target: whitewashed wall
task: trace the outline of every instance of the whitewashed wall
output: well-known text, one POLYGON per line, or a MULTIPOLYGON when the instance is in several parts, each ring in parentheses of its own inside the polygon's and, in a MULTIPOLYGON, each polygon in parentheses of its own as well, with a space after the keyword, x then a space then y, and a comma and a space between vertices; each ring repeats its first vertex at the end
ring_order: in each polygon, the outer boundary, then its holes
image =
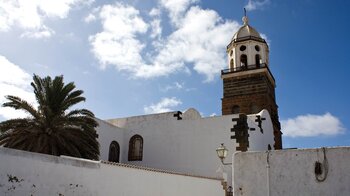
MULTIPOLYGON (((315 175, 315 161, 323 163, 324 157, 323 149, 311 149, 289 150, 285 150, 265 152, 239 152, 234 155, 234 171, 233 175, 234 181, 234 192, 235 196, 259 196, 263 195, 278 196, 293 196, 300 195, 315 196, 324 195, 348 196, 350 192, 350 147, 340 147, 336 148, 326 148, 325 153, 328 164, 328 174, 324 182, 317 182, 315 175)), ((324 177, 324 172, 320 177, 324 177)))
POLYGON ((96 119, 99 125, 97 128, 98 140, 100 144, 100 159, 103 160, 108 160, 109 151, 109 147, 112 141, 117 141, 120 147, 120 155, 119 159, 121 163, 124 158, 123 153, 122 153, 124 148, 128 149, 128 143, 127 141, 124 145, 124 132, 129 130, 126 130, 119 127, 117 127, 105 121, 98 119, 96 119))
MULTIPOLYGON (((197 111, 193 109, 189 109, 182 115, 183 119, 179 120, 173 116, 175 112, 164 113, 109 120, 113 125, 127 129, 124 133, 123 163, 128 163, 156 168, 207 176, 218 177, 223 177, 222 172, 228 173, 228 182, 231 183, 231 167, 227 166, 223 169, 220 161, 216 154, 216 149, 223 142, 232 156, 237 145, 236 140, 230 139, 231 135, 235 134, 231 132, 231 128, 237 123, 232 121, 232 118, 238 118, 238 115, 230 115, 202 118, 197 111), (136 134, 140 135, 144 138, 143 151, 143 161, 127 162, 128 150, 128 143, 131 137, 136 134)), ((249 150, 267 150, 268 143, 273 147, 274 141, 272 124, 267 110, 264 110, 258 114, 267 119, 262 124, 265 133, 261 133, 255 121, 255 115, 249 115, 248 120, 248 127, 257 129, 254 131, 249 131, 250 136, 249 140, 250 146, 249 150)), ((226 158, 226 162, 230 162, 233 158, 230 156, 226 158)), ((100 133, 104 134, 102 128, 100 133)), ((114 136, 105 136, 109 138, 114 136)))
POLYGON ((58 157, 4 148, 0 147, 0 195, 5 196, 26 196, 30 195, 41 196, 109 196, 115 195, 122 196, 180 196, 206 195, 211 196, 223 196, 224 192, 222 188, 220 180, 172 174, 139 168, 135 168, 125 165, 115 165, 67 157, 58 157))
POLYGON ((262 110, 262 111, 256 114, 248 115, 248 126, 251 128, 255 128, 255 131, 249 131, 249 143, 250 147, 249 147, 248 151, 261 151, 268 150, 268 145, 270 145, 272 150, 273 148, 274 150, 274 139, 273 126, 269 112, 265 109, 262 110), (262 127, 261 127, 263 132, 261 132, 261 130, 256 121, 255 123, 256 117, 256 115, 260 115, 262 119, 266 119, 262 121, 262 127))

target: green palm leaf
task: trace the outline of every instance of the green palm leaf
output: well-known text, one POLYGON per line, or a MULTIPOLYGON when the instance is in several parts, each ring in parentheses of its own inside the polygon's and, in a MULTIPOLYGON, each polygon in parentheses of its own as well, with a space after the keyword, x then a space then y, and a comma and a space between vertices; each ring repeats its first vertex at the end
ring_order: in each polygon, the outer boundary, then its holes
POLYGON ((29 115, 27 118, 12 119, 4 121, 0 123, 0 146, 54 155, 64 155, 77 157, 97 160, 99 157, 99 144, 97 140, 98 136, 95 129, 98 125, 92 112, 86 109, 76 109, 68 111, 70 108, 78 103, 85 101, 85 99, 82 95, 83 91, 79 90, 75 90, 76 87, 73 82, 65 84, 63 80, 63 76, 58 76, 53 79, 49 76, 44 78, 34 75, 32 85, 35 97, 38 104, 37 108, 26 101, 18 97, 9 95, 6 98, 8 102, 3 103, 3 107, 8 107, 24 111, 29 115))

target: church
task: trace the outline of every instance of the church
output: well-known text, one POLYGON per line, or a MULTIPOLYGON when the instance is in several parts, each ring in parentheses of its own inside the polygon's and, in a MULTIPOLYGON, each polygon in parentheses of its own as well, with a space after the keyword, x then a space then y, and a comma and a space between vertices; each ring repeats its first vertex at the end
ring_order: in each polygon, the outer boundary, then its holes
POLYGON ((101 160, 112 162, 130 164, 179 172, 202 176, 225 178, 228 184, 231 184, 231 171, 231 167, 222 168, 223 164, 217 156, 215 151, 221 144, 227 148, 229 156, 225 161, 230 162, 235 151, 262 151, 278 149, 282 148, 281 133, 278 115, 278 108, 275 98, 275 80, 269 68, 269 48, 266 42, 254 28, 249 25, 248 16, 243 16, 243 24, 233 36, 226 49, 228 69, 222 70, 221 75, 223 82, 222 116, 202 117, 196 109, 191 108, 185 111, 178 111, 105 120, 99 120, 98 132, 99 136, 101 160))
POLYGON ((97 119, 99 125, 97 129, 100 146, 100 161, 96 161, 66 156, 55 156, 0 147, 0 195, 63 195, 100 196, 118 195, 127 196, 139 195, 154 196, 179 196, 206 195, 210 196, 255 195, 348 195, 350 191, 349 183, 350 159, 350 147, 342 147, 307 149, 282 149, 281 131, 275 95, 276 82, 269 67, 269 48, 267 43, 249 23, 247 16, 243 16, 243 24, 233 36, 226 49, 227 57, 227 69, 221 70, 221 77, 223 81, 222 116, 203 117, 196 109, 190 108, 185 111, 177 111, 104 120, 97 119))

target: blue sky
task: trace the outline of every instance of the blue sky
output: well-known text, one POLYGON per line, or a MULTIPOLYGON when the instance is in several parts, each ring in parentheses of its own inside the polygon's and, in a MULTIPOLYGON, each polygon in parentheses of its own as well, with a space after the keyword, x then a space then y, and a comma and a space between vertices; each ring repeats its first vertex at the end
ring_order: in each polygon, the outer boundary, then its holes
MULTIPOLYGON (((300 147, 340 146, 349 145, 350 141, 349 130, 350 124, 348 108, 350 97, 347 77, 349 39, 347 35, 350 29, 349 1, 341 0, 328 1, 312 0, 221 0, 217 1, 201 0, 138 0, 96 1, 70 0, 53 2, 27 1, 0 1, 0 102, 5 102, 4 95, 11 94, 22 96, 30 101, 34 100, 29 85, 33 72, 42 76, 64 75, 66 81, 74 81, 79 89, 84 90, 87 101, 79 107, 85 107, 93 111, 98 118, 105 119, 139 115, 147 113, 181 110, 193 107, 200 111, 203 116, 221 115, 222 82, 220 78, 220 70, 226 68, 225 48, 232 36, 242 23, 243 7, 247 7, 250 24, 266 37, 270 46, 270 67, 277 82, 276 97, 284 134, 284 147, 300 147)), ((0 120, 22 115, 1 107, 0 112, 0 120)))

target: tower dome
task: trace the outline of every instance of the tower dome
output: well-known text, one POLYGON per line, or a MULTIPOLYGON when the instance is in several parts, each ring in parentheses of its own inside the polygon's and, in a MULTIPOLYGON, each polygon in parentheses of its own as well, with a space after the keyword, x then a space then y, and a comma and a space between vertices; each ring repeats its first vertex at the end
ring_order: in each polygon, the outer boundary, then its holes
POLYGON ((242 25, 239 29, 234 35, 231 40, 231 42, 235 42, 248 39, 251 39, 262 42, 266 42, 265 41, 260 35, 253 27, 249 25, 249 21, 247 16, 244 16, 242 19, 243 23, 243 27, 242 25))
POLYGON ((234 35, 232 38, 232 41, 247 38, 257 38, 262 39, 259 33, 252 27, 248 24, 248 18, 249 17, 245 16, 242 18, 243 24, 243 26, 239 28, 239 29, 234 35))

